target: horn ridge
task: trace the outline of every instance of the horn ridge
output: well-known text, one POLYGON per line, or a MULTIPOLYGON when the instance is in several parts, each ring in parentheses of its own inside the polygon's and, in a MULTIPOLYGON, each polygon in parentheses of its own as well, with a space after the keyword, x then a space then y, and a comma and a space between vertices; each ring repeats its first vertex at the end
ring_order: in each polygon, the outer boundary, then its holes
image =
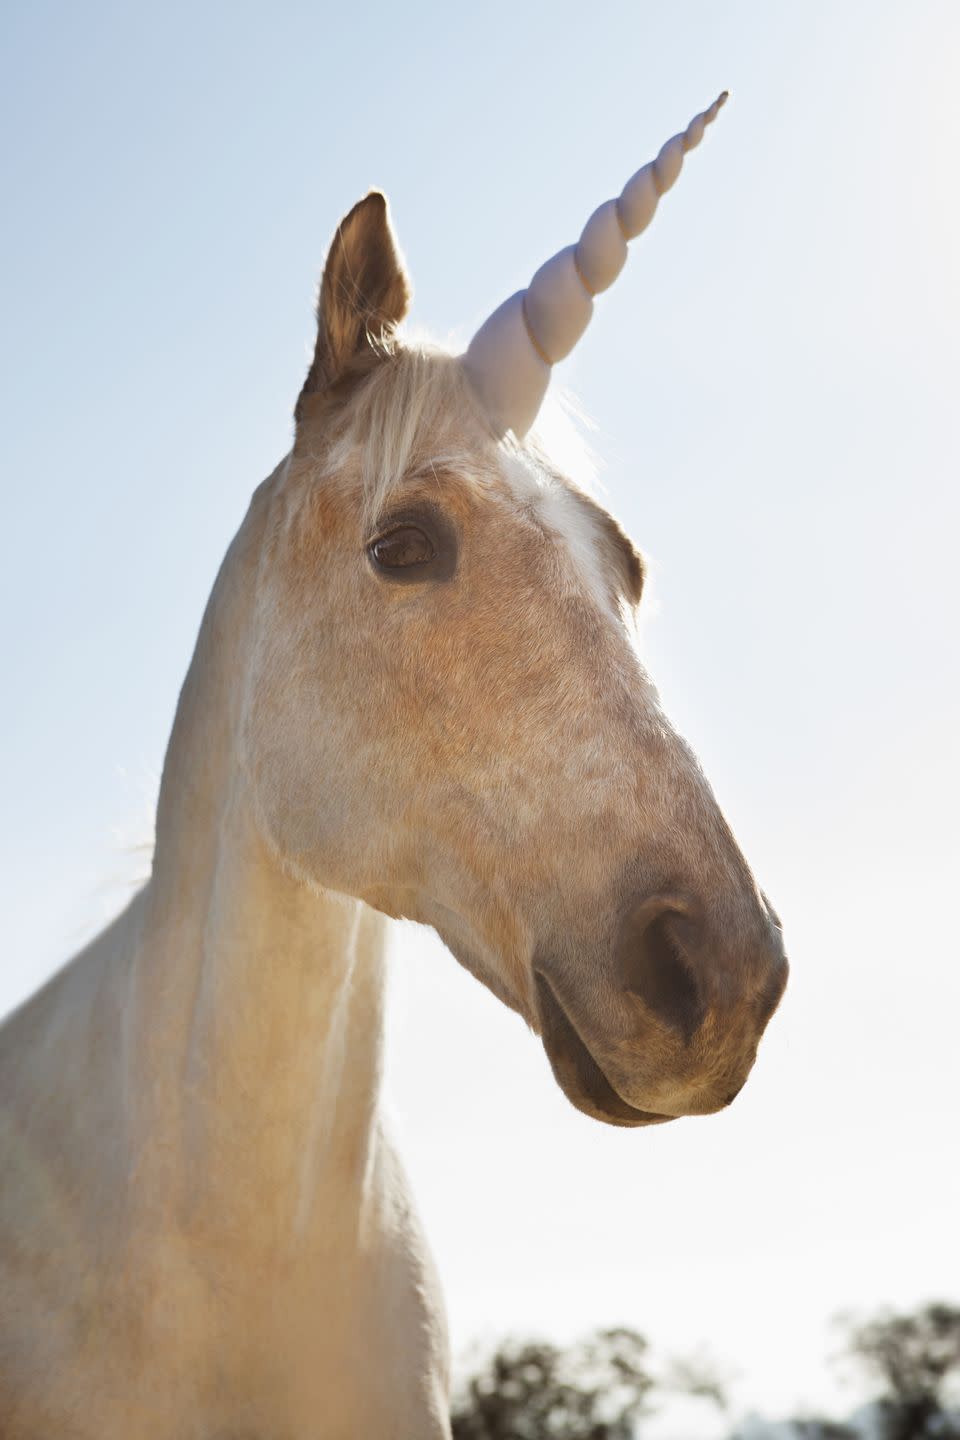
POLYGON ((726 90, 705 110, 694 117, 684 131, 670 138, 651 161, 632 176, 616 199, 605 202, 591 215, 576 244, 566 247, 539 268, 525 291, 518 292, 496 310, 478 330, 463 357, 463 365, 498 436, 510 430, 520 439, 533 424, 549 383, 552 366, 567 356, 585 331, 593 311, 594 297, 610 287, 626 263, 628 242, 638 237, 650 224, 661 198, 677 180, 686 154, 700 144, 707 126, 712 123, 729 96, 726 90))

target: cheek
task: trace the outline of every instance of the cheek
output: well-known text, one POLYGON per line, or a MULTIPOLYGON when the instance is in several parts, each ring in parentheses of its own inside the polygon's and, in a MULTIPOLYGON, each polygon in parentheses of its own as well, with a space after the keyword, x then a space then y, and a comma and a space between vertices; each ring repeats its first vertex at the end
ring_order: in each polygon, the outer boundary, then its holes
POLYGON ((302 873, 323 886, 356 895, 363 886, 393 878, 395 839, 389 817, 395 810, 374 760, 361 745, 344 746, 341 730, 322 716, 309 725, 309 734, 283 720, 264 733, 261 715, 256 718, 258 755, 254 776, 258 813, 275 848, 302 873))
POLYGON ((390 814, 381 741, 386 720, 382 689, 370 679, 375 670, 370 639, 324 596, 289 590, 264 606, 265 620, 256 646, 245 723, 244 748, 261 816, 274 843, 284 855, 302 864, 316 880, 349 888, 373 849, 382 843, 380 817, 390 814))

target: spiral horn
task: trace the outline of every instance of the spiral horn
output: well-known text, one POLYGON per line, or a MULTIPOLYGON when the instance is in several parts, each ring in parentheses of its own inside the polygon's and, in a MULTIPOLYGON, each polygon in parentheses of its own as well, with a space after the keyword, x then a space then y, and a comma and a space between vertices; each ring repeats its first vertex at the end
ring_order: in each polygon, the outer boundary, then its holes
POLYGON ((511 431, 519 438, 526 434, 535 420, 548 386, 552 367, 569 354, 585 330, 593 311, 593 297, 611 286, 627 259, 627 244, 650 225, 660 197, 676 182, 686 153, 696 147, 728 97, 725 90, 709 108, 695 117, 684 132, 667 140, 657 156, 630 179, 617 199, 605 201, 590 217, 577 243, 562 250, 539 268, 526 290, 517 292, 495 310, 476 333, 463 357, 464 367, 498 435, 511 431))

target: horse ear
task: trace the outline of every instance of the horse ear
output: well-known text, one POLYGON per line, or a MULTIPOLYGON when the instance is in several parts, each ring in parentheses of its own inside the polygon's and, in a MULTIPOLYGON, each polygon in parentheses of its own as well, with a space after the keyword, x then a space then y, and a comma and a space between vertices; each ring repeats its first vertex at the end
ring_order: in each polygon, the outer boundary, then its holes
POLYGON ((326 260, 317 307, 318 332, 314 358, 294 413, 299 420, 306 396, 330 388, 359 360, 389 353, 395 329, 406 314, 411 300, 411 288, 392 229, 386 197, 379 191, 371 191, 341 220, 326 260))

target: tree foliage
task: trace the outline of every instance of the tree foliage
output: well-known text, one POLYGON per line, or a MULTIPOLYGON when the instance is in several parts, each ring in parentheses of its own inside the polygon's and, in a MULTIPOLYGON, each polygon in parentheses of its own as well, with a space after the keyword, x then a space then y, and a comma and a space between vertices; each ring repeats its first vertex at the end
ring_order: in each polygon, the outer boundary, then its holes
POLYGON ((452 1417, 454 1440, 632 1440, 654 1382, 647 1369, 647 1343, 640 1335, 628 1329, 602 1330, 566 1349, 542 1341, 502 1345, 481 1372, 473 1377, 455 1402, 452 1417))
POLYGON ((887 1440, 921 1440, 935 1436, 942 1440, 960 1436, 960 1416, 950 1408, 953 1392, 960 1388, 960 1308, 939 1301, 912 1313, 887 1313, 852 1329, 849 1353, 883 1387, 878 1397, 881 1420, 887 1440))
MULTIPOLYGON (((455 1397, 452 1418, 454 1440, 637 1440, 643 1420, 654 1411, 654 1400, 670 1394, 706 1399, 723 1413, 727 1406, 726 1383, 707 1357, 673 1361, 656 1373, 651 1369, 647 1342, 633 1330, 620 1328, 600 1331, 565 1349, 547 1342, 508 1343, 500 1347, 455 1397)), ((799 1440, 861 1440, 867 1429, 876 1440, 960 1440, 960 1343, 960 1308, 939 1302, 907 1314, 886 1313, 848 1328, 847 1353, 871 1380, 870 1406, 846 1425, 815 1416, 799 1417, 776 1429, 799 1440)), ((762 1432, 751 1422, 748 1432, 754 1436, 762 1432)))

